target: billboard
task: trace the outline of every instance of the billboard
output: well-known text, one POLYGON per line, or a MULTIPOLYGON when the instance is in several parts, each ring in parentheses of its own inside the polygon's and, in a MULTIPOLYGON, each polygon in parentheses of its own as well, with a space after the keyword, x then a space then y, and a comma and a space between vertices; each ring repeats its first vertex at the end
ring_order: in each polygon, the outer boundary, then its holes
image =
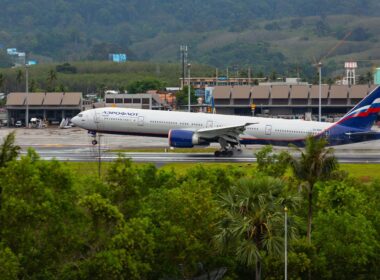
POLYGON ((127 60, 127 55, 125 54, 119 53, 117 54, 109 54, 109 60, 111 60, 111 61, 120 63, 121 62, 126 62, 127 60))
POLYGON ((10 55, 17 55, 18 53, 17 49, 15 48, 7 48, 7 54, 10 55))
POLYGON ((36 65, 39 63, 35 60, 29 60, 27 63, 27 65, 36 65))
POLYGON ((213 96, 213 92, 214 88, 212 87, 206 87, 205 90, 205 99, 204 99, 206 104, 211 104, 212 102, 213 96))
POLYGON ((204 97, 205 93, 205 91, 201 89, 196 89, 195 92, 195 96, 198 97, 204 97))

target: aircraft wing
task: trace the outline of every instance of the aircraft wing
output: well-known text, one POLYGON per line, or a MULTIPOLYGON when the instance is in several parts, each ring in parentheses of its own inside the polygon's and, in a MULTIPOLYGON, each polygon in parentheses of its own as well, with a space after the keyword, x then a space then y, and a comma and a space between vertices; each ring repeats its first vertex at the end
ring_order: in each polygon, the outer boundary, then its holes
POLYGON ((220 139, 220 138, 228 142, 236 143, 236 145, 239 141, 239 135, 244 132, 247 126, 255 124, 259 124, 257 123, 245 123, 245 124, 229 126, 216 127, 204 128, 197 130, 196 132, 200 138, 207 139, 220 139))

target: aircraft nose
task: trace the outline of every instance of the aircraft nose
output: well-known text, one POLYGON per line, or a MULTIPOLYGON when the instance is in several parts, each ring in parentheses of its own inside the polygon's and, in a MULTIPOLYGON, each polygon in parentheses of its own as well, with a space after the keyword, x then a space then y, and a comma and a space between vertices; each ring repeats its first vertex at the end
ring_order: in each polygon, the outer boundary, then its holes
POLYGON ((78 126, 79 124, 79 118, 80 117, 76 116, 72 118, 71 121, 74 125, 78 126))

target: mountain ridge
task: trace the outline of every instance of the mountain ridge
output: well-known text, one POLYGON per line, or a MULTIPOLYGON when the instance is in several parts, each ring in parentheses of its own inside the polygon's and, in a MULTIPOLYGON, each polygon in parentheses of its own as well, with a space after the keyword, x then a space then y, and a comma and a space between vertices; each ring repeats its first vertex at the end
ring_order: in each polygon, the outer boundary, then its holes
POLYGON ((337 53, 333 55, 362 54, 368 58, 375 54, 363 54, 371 48, 379 48, 380 35, 376 27, 380 22, 376 14, 380 6, 379 1, 369 0, 330 1, 272 0, 268 1, 260 0, 251 1, 211 0, 206 2, 197 0, 183 2, 171 0, 160 1, 146 0, 104 0, 59 0, 55 1, 39 0, 23 0, 15 1, 4 0, 2 6, 3 12, 0 18, 0 44, 7 47, 14 47, 47 60, 65 61, 93 59, 106 59, 107 52, 126 52, 132 60, 141 60, 176 61, 179 57, 179 44, 188 44, 190 48, 189 55, 191 60, 220 67, 236 64, 243 66, 255 64, 260 70, 277 69, 283 71, 297 60, 301 63, 308 63, 314 56, 318 58, 341 39, 347 32, 352 31, 346 53, 337 53), (293 53, 296 48, 313 48, 319 46, 305 54, 303 49, 299 58, 293 53), (363 43, 362 49, 356 46, 357 41, 363 43))

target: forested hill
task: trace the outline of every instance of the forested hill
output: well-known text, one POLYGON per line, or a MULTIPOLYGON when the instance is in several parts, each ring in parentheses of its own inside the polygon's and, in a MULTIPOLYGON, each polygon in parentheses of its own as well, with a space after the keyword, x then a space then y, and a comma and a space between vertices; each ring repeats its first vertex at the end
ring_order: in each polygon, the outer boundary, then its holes
MULTIPOLYGON (((352 41, 366 41, 377 37, 376 32, 376 16, 380 7, 379 0, 350 0, 344 1, 330 0, 207 0, 178 1, 174 0, 62 0, 19 0, 15 1, 3 0, 1 5, 0 28, 0 44, 4 47, 16 47, 43 58, 58 60, 104 59, 108 52, 126 51, 132 59, 176 60, 178 56, 178 46, 183 42, 190 46, 193 60, 220 66, 231 64, 270 64, 274 66, 287 59, 293 58, 292 50, 296 46, 292 40, 300 40, 301 49, 306 41, 313 42, 314 37, 325 37, 332 40, 339 40, 346 31, 359 29, 356 35, 360 37, 360 32, 364 32, 364 37, 352 41), (362 28, 363 19, 373 19, 369 27, 362 28), (279 47, 279 40, 286 40, 286 44, 279 47)), ((359 51, 352 45, 353 50, 346 50, 347 53, 359 51)), ((304 55, 309 59, 310 52, 304 55)))

